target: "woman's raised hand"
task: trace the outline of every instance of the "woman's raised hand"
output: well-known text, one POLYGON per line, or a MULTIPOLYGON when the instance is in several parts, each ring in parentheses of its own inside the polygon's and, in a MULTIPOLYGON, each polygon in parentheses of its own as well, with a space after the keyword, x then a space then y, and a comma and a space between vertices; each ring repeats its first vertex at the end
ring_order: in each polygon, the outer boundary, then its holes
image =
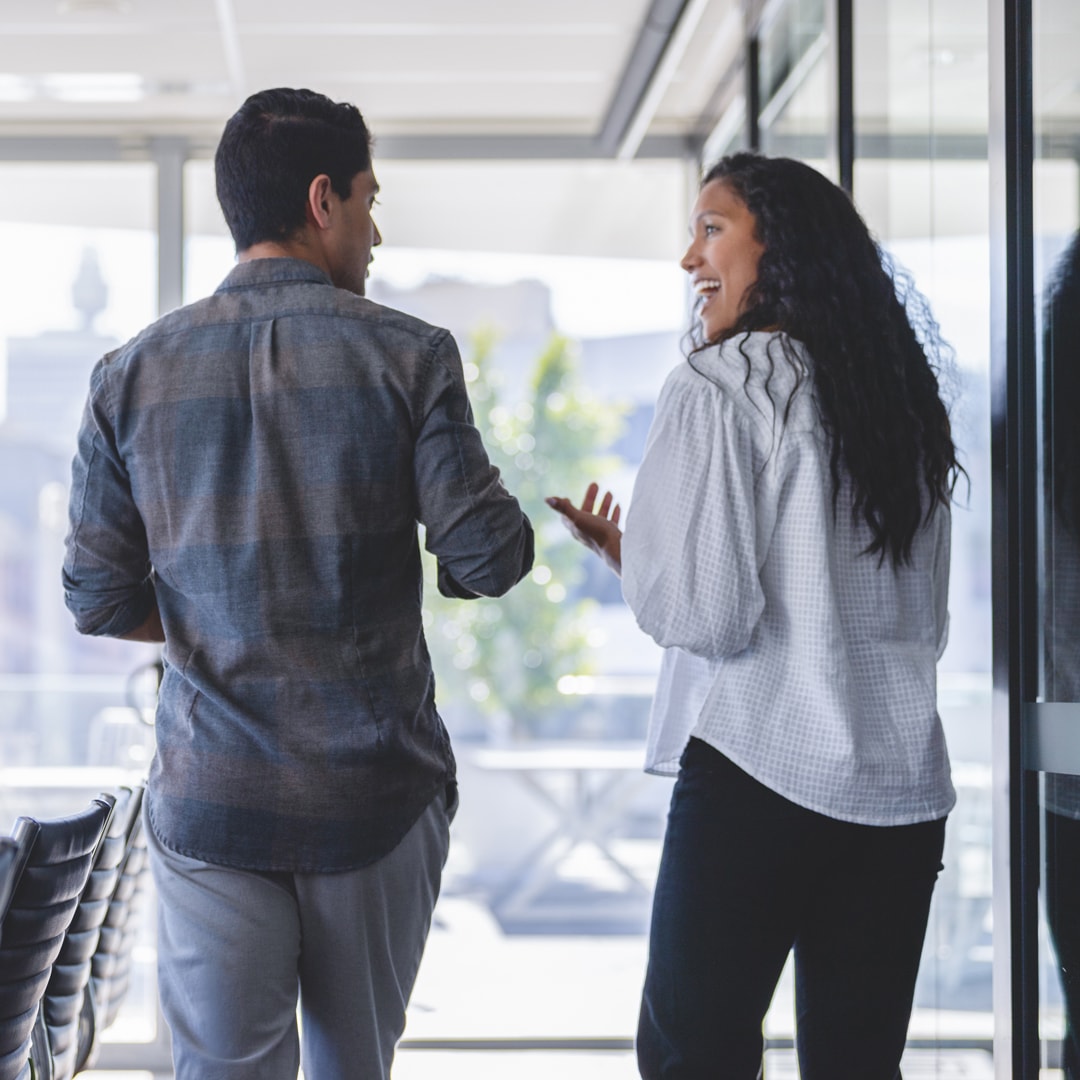
POLYGON ((600 556, 615 573, 621 576, 621 531, 618 527, 621 512, 618 504, 613 504, 613 495, 609 492, 605 493, 597 510, 595 506, 600 487, 592 482, 588 487, 580 508, 575 507, 571 500, 561 497, 548 497, 546 503, 559 513, 563 522, 576 540, 600 556))

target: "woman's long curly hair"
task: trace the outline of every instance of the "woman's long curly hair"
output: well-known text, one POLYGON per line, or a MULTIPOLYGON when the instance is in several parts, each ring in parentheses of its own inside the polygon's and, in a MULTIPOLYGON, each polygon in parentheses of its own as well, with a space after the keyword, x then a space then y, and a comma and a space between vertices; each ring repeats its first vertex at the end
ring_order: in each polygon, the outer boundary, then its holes
MULTIPOLYGON (((701 186, 720 180, 736 194, 754 216, 757 238, 763 246, 755 283, 747 293, 739 319, 719 340, 737 337, 753 331, 779 331, 804 344, 811 358, 811 376, 820 417, 829 442, 834 514, 843 471, 848 472, 854 487, 854 516, 863 518, 873 537, 865 553, 889 557, 894 566, 909 562, 914 536, 939 504, 948 504, 961 472, 948 415, 940 394, 938 374, 952 357, 925 300, 914 288, 909 276, 895 272, 845 192, 812 168, 796 160, 740 153, 722 159, 705 174, 701 186)), ((800 377, 802 364, 783 338, 787 361, 800 377)), ((703 341, 692 336, 695 351, 716 342, 703 341)))

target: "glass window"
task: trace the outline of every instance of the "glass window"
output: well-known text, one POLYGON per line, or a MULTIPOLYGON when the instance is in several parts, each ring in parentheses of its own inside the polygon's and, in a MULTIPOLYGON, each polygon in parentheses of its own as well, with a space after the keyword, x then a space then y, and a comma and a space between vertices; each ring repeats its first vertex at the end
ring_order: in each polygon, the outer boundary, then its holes
POLYGON ((989 282, 986 25, 980 19, 956 17, 954 5, 936 2, 914 6, 901 0, 874 0, 854 5, 856 130, 855 201, 886 252, 929 300, 943 336, 956 353, 954 369, 940 373, 955 437, 970 483, 960 480, 953 511, 949 646, 939 666, 939 708, 946 731, 958 801, 949 819, 943 871, 938 879, 908 1037, 935 1041, 962 1040, 990 1046, 993 1030, 991 974, 990 861, 990 571, 989 282))
MULTIPOLYGON (((1033 46, 1034 158, 1033 179, 1036 379, 1039 408, 1040 499, 1037 513, 1041 555, 1040 568, 1040 702, 1062 710, 1060 733, 1065 746, 1080 746, 1080 498, 1076 412, 1080 402, 1080 168, 1077 149, 1080 132, 1080 86, 1076 79, 1076 51, 1080 45, 1080 15, 1074 6, 1054 0, 1041 0, 1033 5, 1033 46)), ((1080 875, 1080 754, 1073 750, 1072 761, 1041 777, 1043 873, 1040 887, 1039 1006, 1042 1064, 1048 1077, 1080 1074, 1080 952, 1080 875)))
POLYGON ((759 126, 762 151, 769 154, 796 157, 814 163, 823 162, 826 156, 826 141, 832 104, 828 90, 828 36, 826 28, 826 8, 824 0, 791 0, 775 9, 775 15, 759 30, 759 126))
MULTIPOLYGON (((0 165, 0 413, 0 829, 8 832, 17 816, 59 817, 80 808, 101 790, 140 779, 152 753, 153 733, 130 703, 129 678, 156 655, 151 647, 79 637, 64 606, 60 573, 67 522, 67 496, 75 438, 94 362, 154 318, 156 302, 156 237, 153 229, 155 170, 151 164, 97 164, 7 163, 0 165)), ((136 951, 132 986, 122 1015, 106 1038, 147 1043, 156 1037, 152 904, 146 901, 144 939, 136 951)))
MULTIPOLYGON (((435 664, 439 707, 454 740, 462 795, 444 885, 410 1010, 403 1055, 412 1041, 521 1039, 542 1042, 613 1039, 622 1047, 616 1067, 625 1071, 638 1011, 650 902, 671 783, 643 775, 644 732, 659 656, 621 601, 618 581, 574 543, 542 499, 550 493, 580 497, 592 478, 608 484, 626 506, 660 385, 682 356, 680 343, 689 309, 679 258, 686 233, 688 168, 679 162, 543 162, 489 163, 380 161, 373 164, 381 187, 375 218, 385 241, 375 250, 367 296, 451 330, 460 346, 476 419, 493 459, 537 526, 537 563, 530 577, 502 600, 463 602, 439 598, 432 578, 425 593, 426 629, 435 664)), ((207 294, 228 273, 234 254, 214 199, 211 163, 193 160, 186 165, 186 301, 207 294)), ((475 1075, 461 1050, 445 1067, 475 1075)), ((607 1061, 597 1054, 584 1073, 598 1076, 607 1061)))

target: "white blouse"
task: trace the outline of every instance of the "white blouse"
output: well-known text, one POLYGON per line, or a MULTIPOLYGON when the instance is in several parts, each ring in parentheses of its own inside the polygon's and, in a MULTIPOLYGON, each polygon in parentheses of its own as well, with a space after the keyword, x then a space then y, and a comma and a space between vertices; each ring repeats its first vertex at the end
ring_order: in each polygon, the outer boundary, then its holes
POLYGON ((763 784, 795 803, 837 819, 872 825, 902 825, 941 818, 956 802, 944 737, 936 706, 936 663, 946 644, 951 515, 941 506, 915 537, 910 563, 895 570, 890 560, 861 554, 872 537, 862 518, 853 521, 851 484, 843 478, 834 516, 828 448, 813 401, 809 358, 801 344, 791 343, 806 369, 784 419, 795 378, 776 334, 757 333, 700 352, 670 374, 662 391, 628 512, 622 546, 624 596, 639 624, 665 651, 651 718, 646 767, 653 772, 673 775, 690 735, 710 744, 763 784))

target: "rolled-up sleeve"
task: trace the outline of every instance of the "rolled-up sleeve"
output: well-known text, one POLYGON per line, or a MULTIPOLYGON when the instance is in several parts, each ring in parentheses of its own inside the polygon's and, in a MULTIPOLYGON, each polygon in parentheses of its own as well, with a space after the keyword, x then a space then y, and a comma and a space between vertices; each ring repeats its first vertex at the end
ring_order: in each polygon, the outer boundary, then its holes
POLYGON ((498 469, 491 464, 473 420, 458 349, 448 332, 436 342, 424 393, 421 424, 415 447, 415 476, 419 519, 426 529, 426 547, 438 559, 438 584, 442 594, 462 598, 502 596, 528 572, 533 563, 534 543, 532 526, 515 498, 504 487, 498 469))
POLYGON ((133 500, 128 475, 118 450, 108 408, 105 361, 95 367, 78 437, 77 451, 73 462, 63 579, 65 602, 74 617, 78 632, 91 635, 122 636, 138 628, 150 614, 155 602, 152 571, 144 525, 133 500))
POLYGON ((765 604, 758 574, 761 508, 755 505, 754 452, 750 427, 725 406, 722 392, 701 378, 688 382, 685 373, 675 373, 662 392, 629 509, 622 546, 624 596, 642 630, 663 647, 675 647, 716 660, 745 650, 765 604))

